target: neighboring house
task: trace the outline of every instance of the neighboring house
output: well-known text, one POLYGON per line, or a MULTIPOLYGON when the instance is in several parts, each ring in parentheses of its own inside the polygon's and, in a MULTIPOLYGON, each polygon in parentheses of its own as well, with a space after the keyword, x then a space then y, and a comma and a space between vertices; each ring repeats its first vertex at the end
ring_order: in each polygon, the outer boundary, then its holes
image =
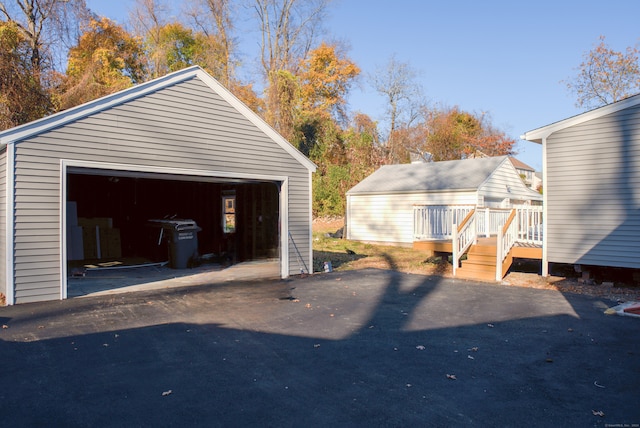
POLYGON ((640 94, 626 99, 525 133, 521 138, 543 145, 544 231, 543 275, 548 275, 549 263, 558 263, 640 269, 640 94))
POLYGON ((510 208, 514 206, 540 204, 543 196, 527 188, 507 156, 502 157, 480 158, 429 163, 419 163, 383 166, 347 192, 346 233, 347 239, 363 241, 410 245, 414 242, 414 206, 419 205, 444 206, 464 206, 498 208, 510 208))
POLYGON ((536 191, 539 184, 540 184, 535 174, 535 169, 514 157, 509 157, 514 167, 525 183, 528 187, 536 191))
POLYGON ((59 113, 0 133, 0 290, 9 304, 67 298, 69 259, 88 257, 76 253, 77 216, 101 227, 98 235, 85 234, 84 253, 90 250, 85 239, 110 239, 109 251, 122 256, 144 256, 157 249, 157 228, 151 240, 148 220, 172 216, 193 219, 202 230, 199 235, 200 253, 213 254, 231 253, 239 260, 278 257, 281 277, 285 278, 312 265, 311 228, 311 178, 316 166, 201 68, 191 67, 59 113))

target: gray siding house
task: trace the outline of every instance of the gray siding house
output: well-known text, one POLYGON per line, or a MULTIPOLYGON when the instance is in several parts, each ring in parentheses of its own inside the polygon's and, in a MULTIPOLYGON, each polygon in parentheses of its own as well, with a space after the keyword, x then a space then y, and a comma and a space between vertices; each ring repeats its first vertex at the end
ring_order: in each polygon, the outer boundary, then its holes
POLYGON ((451 207, 464 206, 494 208, 510 208, 514 206, 538 204, 542 199, 542 195, 528 188, 519 175, 507 156, 503 156, 428 163, 418 163, 383 166, 347 192, 346 239, 402 245, 411 245, 414 241, 414 206, 436 206, 451 207))
POLYGON ((543 153, 544 219, 543 274, 547 275, 549 263, 559 263, 640 269, 640 96, 637 95, 615 103, 530 131, 520 138, 542 144, 543 153))
POLYGON ((67 283, 72 255, 76 217, 99 220, 119 233, 102 237, 117 242, 117 253, 123 256, 148 256, 158 235, 150 232, 147 220, 172 217, 193 219, 202 229, 199 235, 200 253, 233 253, 238 259, 278 258, 282 278, 311 266, 311 178, 316 166, 201 68, 191 67, 28 124, 0 133, 0 291, 8 304, 67 298, 67 283), (224 205, 232 196, 233 204, 224 205))

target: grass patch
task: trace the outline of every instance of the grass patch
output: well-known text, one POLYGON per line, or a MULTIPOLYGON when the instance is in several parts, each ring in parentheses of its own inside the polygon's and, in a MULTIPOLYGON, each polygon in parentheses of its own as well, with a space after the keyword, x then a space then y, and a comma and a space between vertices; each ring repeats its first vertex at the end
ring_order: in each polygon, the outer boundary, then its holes
POLYGON ((451 272, 451 266, 448 262, 413 249, 405 247, 381 245, 377 245, 332 237, 343 225, 342 219, 328 220, 315 220, 313 227, 313 247, 314 253, 313 268, 314 272, 324 271, 324 262, 331 262, 332 268, 339 271, 370 268, 387 269, 409 273, 432 274, 445 275, 451 272))

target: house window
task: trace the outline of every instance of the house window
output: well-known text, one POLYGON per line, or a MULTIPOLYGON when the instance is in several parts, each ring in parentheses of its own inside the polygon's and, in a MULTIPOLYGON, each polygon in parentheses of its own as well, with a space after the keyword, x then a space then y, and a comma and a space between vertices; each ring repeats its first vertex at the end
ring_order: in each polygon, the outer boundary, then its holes
POLYGON ((224 191, 222 198, 222 207, 223 213, 222 217, 223 225, 222 223, 224 233, 234 233, 236 229, 236 198, 235 191, 224 191))

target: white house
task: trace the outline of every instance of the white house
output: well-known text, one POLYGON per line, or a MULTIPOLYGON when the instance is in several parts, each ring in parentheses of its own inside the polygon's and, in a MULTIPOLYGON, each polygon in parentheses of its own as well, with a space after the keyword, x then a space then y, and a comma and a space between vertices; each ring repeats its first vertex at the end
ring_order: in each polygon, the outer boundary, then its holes
POLYGON ((347 192, 346 239, 404 245, 411 245, 414 241, 414 207, 418 205, 423 206, 463 206, 495 208, 510 208, 515 206, 540 204, 543 196, 528 188, 525 184, 507 156, 498 157, 478 158, 430 163, 419 163, 383 166, 347 192))
POLYGON ((201 229, 199 243, 201 254, 232 250, 244 261, 266 256, 278 258, 281 277, 286 277, 312 265, 311 228, 311 178, 316 166, 201 68, 191 67, 28 124, 0 132, 0 290, 9 304, 67 298, 69 260, 87 255, 72 254, 76 217, 89 218, 103 229, 109 229, 112 246, 109 251, 122 256, 144 256, 153 251, 154 244, 146 240, 147 220, 172 216, 193 219, 201 229))

